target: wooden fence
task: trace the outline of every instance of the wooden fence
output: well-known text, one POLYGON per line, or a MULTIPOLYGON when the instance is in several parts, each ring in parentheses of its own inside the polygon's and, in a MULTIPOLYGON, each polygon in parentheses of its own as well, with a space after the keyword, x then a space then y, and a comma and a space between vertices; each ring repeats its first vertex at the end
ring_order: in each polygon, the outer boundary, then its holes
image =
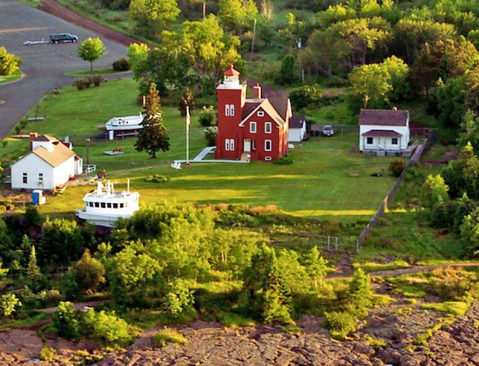
POLYGON ((356 243, 356 251, 358 251, 363 244, 367 237, 372 231, 387 210, 390 203, 404 182, 408 169, 414 166, 421 158, 424 154, 436 140, 438 135, 433 131, 427 139, 423 143, 418 146, 414 152, 408 165, 403 171, 390 191, 381 204, 379 208, 375 214, 371 219, 365 228, 358 237, 356 243))

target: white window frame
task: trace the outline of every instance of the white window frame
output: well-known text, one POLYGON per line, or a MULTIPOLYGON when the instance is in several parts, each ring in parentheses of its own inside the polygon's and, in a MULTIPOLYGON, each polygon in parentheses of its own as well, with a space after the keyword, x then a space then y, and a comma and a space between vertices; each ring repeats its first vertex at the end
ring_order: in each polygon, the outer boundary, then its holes
POLYGON ((272 140, 265 140, 264 147, 265 151, 272 151, 272 140), (269 149, 268 147, 269 145, 269 149))
POLYGON ((398 145, 399 143, 399 139, 397 138, 391 138, 391 144, 394 145, 398 145))
POLYGON ((250 133, 257 133, 257 123, 253 121, 251 122, 250 123, 250 133))
POLYGON ((230 107, 230 116, 234 116, 235 115, 235 111, 234 104, 231 104, 230 107))
POLYGON ((230 116, 230 106, 231 105, 227 104, 225 106, 225 116, 230 116))
POLYGON ((234 151, 235 150, 235 146, 234 139, 230 139, 230 151, 234 151))
POLYGON ((366 137, 366 144, 368 145, 372 145, 374 142, 374 138, 372 137, 366 137), (371 139, 371 142, 369 142, 369 139, 371 139))
POLYGON ((272 123, 270 122, 265 122, 265 133, 270 134, 272 133, 272 123))
POLYGON ((230 141, 229 139, 225 139, 225 151, 230 151, 230 141))
POLYGON ((264 111, 258 111, 257 116, 259 117, 263 117, 264 115, 264 111))

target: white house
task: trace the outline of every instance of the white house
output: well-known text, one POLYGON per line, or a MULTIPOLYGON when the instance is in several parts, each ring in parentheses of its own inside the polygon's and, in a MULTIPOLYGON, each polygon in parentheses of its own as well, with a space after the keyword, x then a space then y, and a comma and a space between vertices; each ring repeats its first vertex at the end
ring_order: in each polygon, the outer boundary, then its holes
POLYGON ((30 141, 30 152, 11 166, 11 185, 12 189, 44 189, 51 190, 66 183, 70 178, 82 173, 82 159, 78 156, 68 147, 62 142, 50 136, 46 135, 37 136, 37 134, 31 134, 30 141))
POLYGON ((293 115, 290 120, 288 139, 289 142, 300 142, 306 139, 307 135, 306 128, 306 117, 303 115, 293 115))
POLYGON ((359 134, 359 150, 366 153, 373 153, 379 155, 395 154, 404 150, 408 147, 410 138, 409 119, 409 112, 406 110, 398 110, 395 108, 392 110, 383 110, 363 109, 360 111, 359 124, 360 129, 359 134))

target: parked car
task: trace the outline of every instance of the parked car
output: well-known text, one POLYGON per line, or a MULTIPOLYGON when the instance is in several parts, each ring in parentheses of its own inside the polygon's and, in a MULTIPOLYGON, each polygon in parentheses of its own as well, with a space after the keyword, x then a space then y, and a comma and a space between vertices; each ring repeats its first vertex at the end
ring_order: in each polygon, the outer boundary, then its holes
POLYGON ((56 44, 62 42, 70 42, 74 43, 78 41, 78 37, 75 35, 67 33, 60 33, 58 34, 51 34, 49 37, 51 41, 51 42, 56 44))
POLYGON ((330 125, 325 125, 322 130, 322 135, 325 136, 329 137, 334 135, 334 131, 332 126, 330 125))

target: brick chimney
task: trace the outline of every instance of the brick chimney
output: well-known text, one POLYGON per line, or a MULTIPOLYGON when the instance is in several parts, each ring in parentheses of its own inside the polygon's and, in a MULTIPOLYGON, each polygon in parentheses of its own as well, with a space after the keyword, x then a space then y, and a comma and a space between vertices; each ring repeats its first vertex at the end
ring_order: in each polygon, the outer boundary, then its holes
POLYGON ((38 133, 36 132, 30 132, 29 136, 30 142, 30 151, 34 150, 33 149, 33 140, 34 140, 38 137, 38 133))
POLYGON ((254 99, 261 99, 261 87, 258 82, 253 88, 254 99))

